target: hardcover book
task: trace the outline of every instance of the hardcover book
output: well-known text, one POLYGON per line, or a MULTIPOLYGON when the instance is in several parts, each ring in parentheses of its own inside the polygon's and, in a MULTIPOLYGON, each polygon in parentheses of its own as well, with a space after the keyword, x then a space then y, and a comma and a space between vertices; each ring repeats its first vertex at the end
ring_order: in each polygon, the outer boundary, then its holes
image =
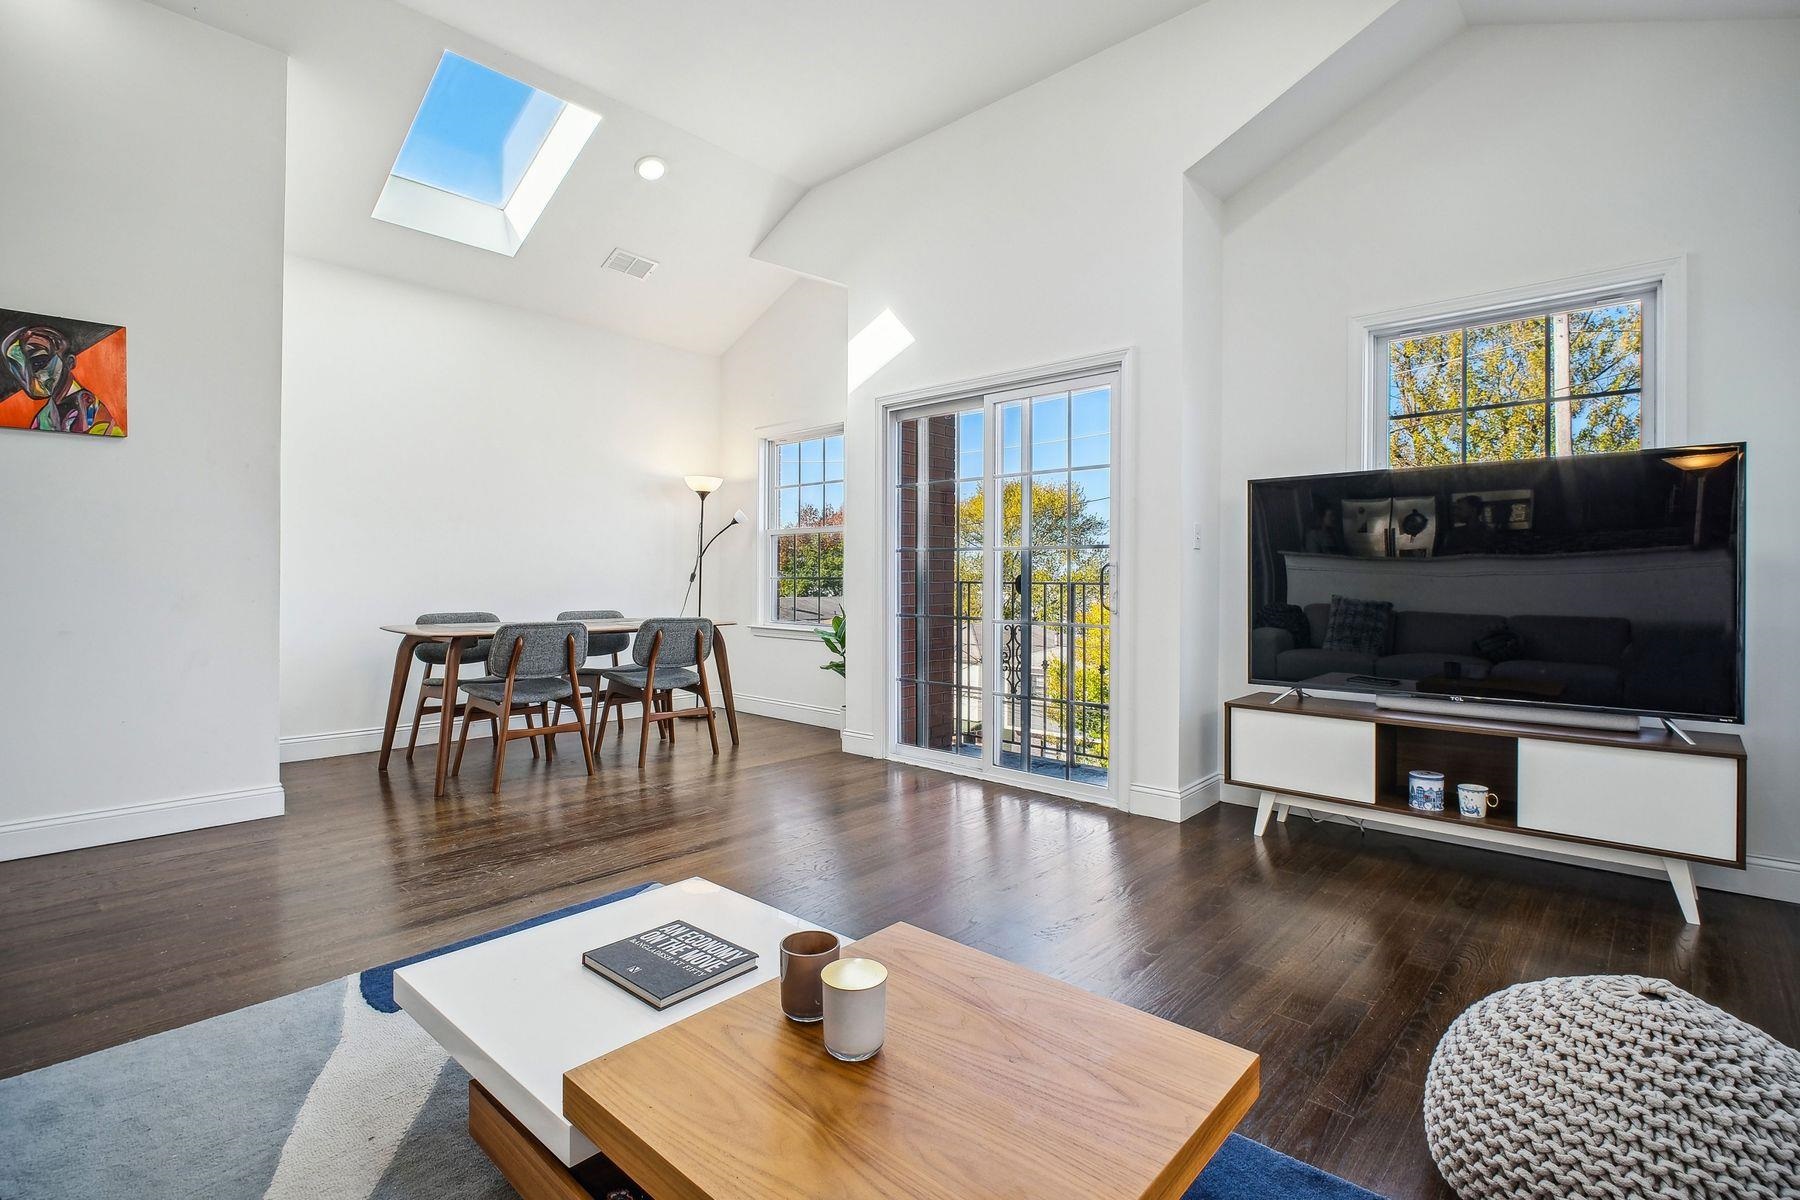
POLYGON ((584 953, 583 965, 660 1010, 755 968, 758 954, 683 921, 672 921, 636 935, 584 953))

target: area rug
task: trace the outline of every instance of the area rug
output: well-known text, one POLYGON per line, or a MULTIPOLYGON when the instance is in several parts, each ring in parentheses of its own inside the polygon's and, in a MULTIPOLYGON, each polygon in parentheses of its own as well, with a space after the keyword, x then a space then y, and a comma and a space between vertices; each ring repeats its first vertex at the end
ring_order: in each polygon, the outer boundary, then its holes
MULTIPOLYGON (((636 894, 653 883, 559 910, 418 956, 0 1082, 0 1198, 7 1200, 148 1200, 152 1198, 380 1200, 503 1200, 516 1195, 467 1133, 467 1074, 392 1001, 392 974, 399 966, 636 894)), ((1373 1193, 1233 1134, 1183 1200, 1371 1200, 1373 1193)))

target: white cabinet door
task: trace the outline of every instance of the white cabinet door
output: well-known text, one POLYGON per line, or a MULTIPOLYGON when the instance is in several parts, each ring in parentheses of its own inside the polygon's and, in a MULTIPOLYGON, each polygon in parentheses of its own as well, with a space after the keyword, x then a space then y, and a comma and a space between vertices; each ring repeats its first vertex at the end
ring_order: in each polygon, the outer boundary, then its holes
POLYGON ((1678 856, 1736 860, 1738 839, 1737 764, 1736 759, 1523 739, 1518 746, 1518 824, 1522 830, 1538 830, 1637 847, 1678 856))
POLYGON ((1373 804, 1375 780, 1375 725, 1367 722, 1234 707, 1230 709, 1231 781, 1244 786, 1373 804))

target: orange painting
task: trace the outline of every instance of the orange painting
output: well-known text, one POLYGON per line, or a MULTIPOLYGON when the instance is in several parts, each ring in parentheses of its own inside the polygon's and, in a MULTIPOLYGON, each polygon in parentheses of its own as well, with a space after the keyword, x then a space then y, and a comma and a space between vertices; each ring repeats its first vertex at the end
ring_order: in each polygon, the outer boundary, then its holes
POLYGON ((126 330, 122 327, 0 308, 0 428, 123 438, 127 434, 126 330))

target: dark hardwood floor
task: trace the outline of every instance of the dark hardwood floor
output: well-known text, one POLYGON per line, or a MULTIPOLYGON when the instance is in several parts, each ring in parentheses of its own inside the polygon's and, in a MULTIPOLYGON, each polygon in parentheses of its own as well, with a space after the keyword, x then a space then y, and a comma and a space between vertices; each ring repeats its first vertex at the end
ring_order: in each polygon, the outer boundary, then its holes
POLYGON ((471 745, 472 770, 434 803, 429 753, 381 778, 370 754, 286 767, 287 817, 0 865, 0 1076, 11 1075, 293 991, 634 882, 701 875, 857 935, 903 919, 1260 1052, 1263 1092, 1241 1132, 1392 1197, 1447 1196, 1425 1152, 1418 1109, 1429 1055, 1448 1022, 1471 1002, 1512 982, 1562 974, 1629 972, 1665 976, 1792 1044, 1800 1041, 1800 909, 1721 893, 1703 893, 1704 927, 1684 926, 1666 884, 1293 818, 1256 842, 1248 809, 1224 804, 1181 826, 838 753, 836 733, 747 717, 742 748, 714 760, 689 729, 639 776, 633 739, 608 740, 597 779, 587 781, 571 744, 553 765, 511 753, 502 795, 486 792, 487 743, 471 745))

